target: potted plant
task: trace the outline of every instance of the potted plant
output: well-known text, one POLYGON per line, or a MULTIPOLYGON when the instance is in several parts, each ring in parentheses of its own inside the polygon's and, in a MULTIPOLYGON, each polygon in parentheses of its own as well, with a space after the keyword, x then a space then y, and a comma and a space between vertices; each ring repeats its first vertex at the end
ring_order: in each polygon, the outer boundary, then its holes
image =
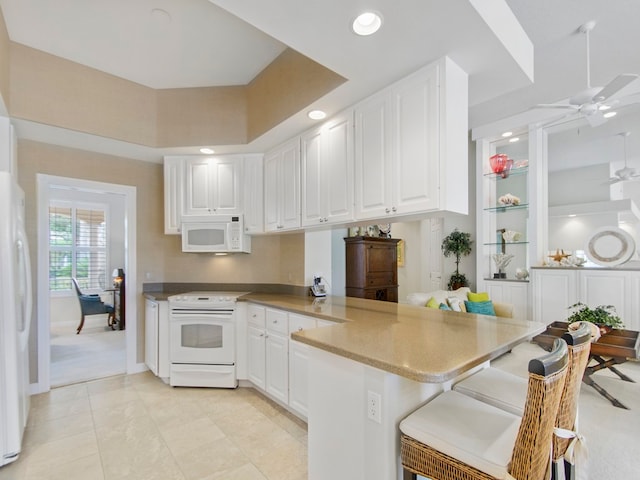
POLYGON ((465 275, 459 272, 459 265, 461 257, 469 255, 472 250, 472 246, 471 233, 461 232, 456 228, 448 236, 443 239, 442 246, 442 250, 445 257, 455 256, 456 269, 455 273, 451 275, 448 285, 449 290, 455 290, 461 287, 469 286, 465 275))
POLYGON ((596 324, 600 329, 602 334, 607 333, 613 329, 617 329, 624 328, 624 325, 617 313, 614 306, 610 305, 601 305, 592 309, 583 303, 579 302, 567 308, 573 309, 571 315, 567 319, 569 323, 580 321, 585 321, 596 324))

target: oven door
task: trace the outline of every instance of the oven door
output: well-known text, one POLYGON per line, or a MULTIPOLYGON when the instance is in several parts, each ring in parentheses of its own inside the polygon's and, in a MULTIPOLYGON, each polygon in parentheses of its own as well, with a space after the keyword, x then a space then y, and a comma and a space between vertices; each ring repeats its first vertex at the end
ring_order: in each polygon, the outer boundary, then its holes
POLYGON ((170 343, 170 353, 171 363, 182 364, 234 365, 235 361, 233 311, 180 311, 172 310, 170 325, 171 330, 170 343))

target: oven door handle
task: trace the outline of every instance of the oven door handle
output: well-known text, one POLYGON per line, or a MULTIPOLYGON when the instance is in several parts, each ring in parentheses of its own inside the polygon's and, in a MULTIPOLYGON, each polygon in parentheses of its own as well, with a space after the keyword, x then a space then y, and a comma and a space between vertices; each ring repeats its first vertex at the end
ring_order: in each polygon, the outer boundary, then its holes
POLYGON ((188 309, 172 309, 169 313, 173 316, 203 316, 232 317, 234 310, 230 309, 220 310, 210 310, 188 309))

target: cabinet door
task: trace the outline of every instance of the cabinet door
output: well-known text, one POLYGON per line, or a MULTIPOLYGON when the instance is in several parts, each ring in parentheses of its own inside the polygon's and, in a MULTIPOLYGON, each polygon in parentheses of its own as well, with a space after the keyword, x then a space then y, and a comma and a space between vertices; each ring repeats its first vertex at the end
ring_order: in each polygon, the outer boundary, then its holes
POLYGON ((198 157, 196 158, 190 158, 185 161, 185 175, 184 200, 183 211, 184 215, 208 215, 213 213, 212 195, 211 191, 212 183, 210 166, 212 159, 208 157, 198 157))
POLYGON ((227 156, 225 157, 204 157, 190 158, 185 161, 185 191, 183 211, 184 215, 236 214, 242 213, 240 190, 240 181, 242 173, 242 156, 227 156))
POLYGON ((568 307, 574 304, 578 301, 578 293, 576 272, 572 270, 560 269, 556 270, 550 269, 533 269, 531 279, 533 290, 533 312, 534 320, 545 324, 549 324, 555 321, 566 321, 569 312, 568 307))
POLYGON ((394 148, 393 158, 395 166, 393 207, 400 213, 411 213, 435 209, 439 207, 439 183, 440 183, 438 123, 439 114, 438 103, 438 65, 430 69, 422 71, 396 84, 392 91, 393 104, 394 148))
POLYGON ((265 177, 264 185, 265 213, 265 231, 280 231, 300 227, 300 150, 299 138, 287 143, 268 153, 265 157, 264 173, 265 177))
POLYGON ((310 347, 296 341, 290 340, 289 347, 289 406, 297 412, 305 417, 308 415, 308 359, 310 347))
POLYGON ((211 202, 213 209, 212 213, 219 214, 237 214, 242 213, 242 209, 240 189, 240 181, 242 177, 243 167, 243 156, 217 157, 210 165, 210 180, 211 184, 210 193, 212 197, 211 202))
POLYGON ((301 137, 302 191, 302 226, 317 225, 323 223, 326 212, 326 200, 322 191, 325 185, 325 181, 323 178, 323 161, 328 159, 323 157, 322 134, 320 128, 306 134, 301 137))
POLYGON ((249 380, 258 388, 265 390, 266 386, 265 377, 266 379, 265 356, 265 334, 264 330, 249 325, 247 329, 247 375, 249 380))
POLYGON ((180 234, 182 206, 183 186, 183 158, 165 157, 164 160, 164 234, 180 234))
POLYGON ((594 270, 581 270, 579 273, 579 289, 578 300, 592 308, 602 305, 611 305, 615 307, 617 313, 624 322, 626 318, 631 318, 632 314, 630 307, 631 300, 627 286, 629 284, 627 272, 607 270, 600 271, 594 270))
POLYGON ((392 206, 391 181, 392 169, 391 165, 392 145, 390 126, 390 105, 386 93, 375 95, 356 107, 355 114, 355 218, 360 219, 382 217, 390 214, 392 206))
POLYGON ((283 229, 290 229, 299 228, 301 224, 300 212, 301 208, 300 201, 300 157, 299 140, 289 143, 282 153, 281 162, 281 173, 280 192, 282 196, 281 203, 281 224, 283 229))
POLYGON ((158 374, 158 332, 159 310, 157 303, 147 299, 145 302, 145 362, 149 369, 157 376, 158 374))
POLYGON ((279 183, 278 179, 281 166, 281 152, 273 152, 265 155, 264 172, 264 213, 265 231, 275 231, 282 227, 280 225, 280 200, 279 183))
POLYGON ((530 285, 526 282, 512 282, 486 281, 484 287, 492 300, 499 302, 508 303, 513 305, 513 317, 518 319, 527 320, 533 320, 529 311, 529 297, 528 290, 530 285))
POLYGON ((245 233, 250 234, 264 232, 264 226, 263 175, 263 160, 262 155, 249 155, 244 157, 243 191, 244 199, 243 203, 244 207, 244 217, 245 233))
POLYGON ((266 392, 287 405, 288 401, 288 380, 289 376, 288 347, 288 340, 286 336, 268 332, 266 340, 266 392))
POLYGON ((325 223, 334 223, 345 222, 353 219, 354 201, 353 193, 354 187, 353 179, 354 161, 353 138, 353 114, 351 110, 334 118, 328 126, 324 134, 326 139, 322 164, 323 171, 323 195, 325 207, 325 223))

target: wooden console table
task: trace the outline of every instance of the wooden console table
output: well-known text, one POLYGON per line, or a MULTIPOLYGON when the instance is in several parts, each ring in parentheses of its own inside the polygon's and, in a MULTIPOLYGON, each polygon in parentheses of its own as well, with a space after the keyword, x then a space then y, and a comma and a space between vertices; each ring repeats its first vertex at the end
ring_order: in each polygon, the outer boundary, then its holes
MULTIPOLYGON (((640 342, 639 331, 615 329, 604 335, 596 342, 591 344, 590 361, 595 360, 597 364, 590 366, 588 365, 583 376, 583 382, 591 386, 615 406, 620 408, 629 409, 593 380, 592 374, 606 368, 610 370, 623 380, 636 383, 635 381, 618 370, 615 365, 624 363, 629 359, 635 359, 639 358, 640 342)), ((532 339, 544 348, 550 349, 555 339, 562 336, 567 330, 569 324, 565 322, 554 322, 548 326, 546 331, 532 339)))

